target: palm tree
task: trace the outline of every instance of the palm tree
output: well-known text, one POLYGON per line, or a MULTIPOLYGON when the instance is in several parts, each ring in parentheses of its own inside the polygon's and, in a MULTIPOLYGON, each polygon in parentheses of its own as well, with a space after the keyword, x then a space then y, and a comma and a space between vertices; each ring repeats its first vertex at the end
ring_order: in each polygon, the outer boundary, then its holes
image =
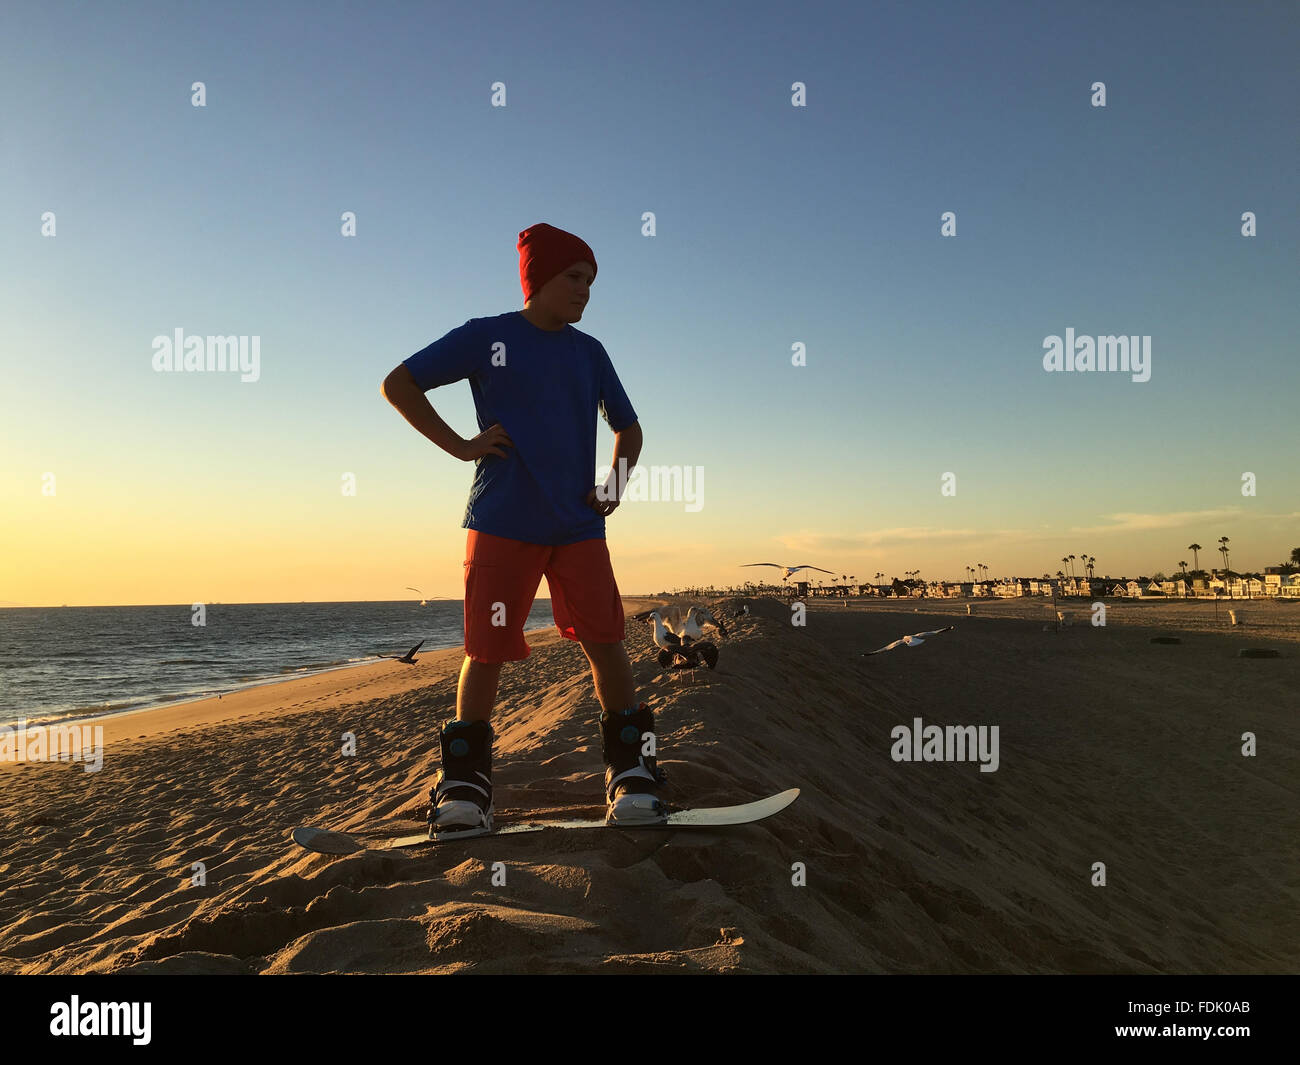
POLYGON ((1186 548, 1194 553, 1193 570, 1194 572, 1199 571, 1199 562, 1198 553, 1203 547, 1197 543, 1193 543, 1186 548))
POLYGON ((1095 563, 1095 557, 1090 556, 1087 560, 1087 569, 1090 580, 1093 576, 1093 571, 1095 563))
POLYGON ((1186 577, 1186 572, 1187 564, 1184 560, 1177 564, 1179 565, 1182 571, 1182 575, 1185 580, 1186 577))

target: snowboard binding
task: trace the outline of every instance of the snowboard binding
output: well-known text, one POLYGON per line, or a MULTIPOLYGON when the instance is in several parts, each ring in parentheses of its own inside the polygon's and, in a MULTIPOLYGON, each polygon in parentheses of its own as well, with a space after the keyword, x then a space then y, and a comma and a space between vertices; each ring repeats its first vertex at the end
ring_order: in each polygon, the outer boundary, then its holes
POLYGON ((490 834, 493 829, 493 802, 491 772, 491 758, 494 733, 487 721, 466 722, 457 720, 447 725, 441 732, 442 765, 431 788, 428 818, 430 838, 442 839, 490 834))
POLYGON ((600 718, 603 756, 605 763, 606 823, 610 825, 629 825, 661 823, 667 819, 668 809, 658 796, 659 788, 666 783, 667 773, 657 766, 657 755, 644 753, 647 745, 655 752, 654 714, 643 701, 636 709, 613 714, 603 711, 600 718))

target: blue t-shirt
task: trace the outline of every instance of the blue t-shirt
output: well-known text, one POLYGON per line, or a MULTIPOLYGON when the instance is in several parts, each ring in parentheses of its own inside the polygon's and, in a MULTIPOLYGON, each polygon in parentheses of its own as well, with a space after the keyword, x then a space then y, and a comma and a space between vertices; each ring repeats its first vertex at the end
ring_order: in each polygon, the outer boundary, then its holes
POLYGON ((600 341, 568 325, 557 331, 542 330, 516 311, 492 317, 472 318, 403 362, 423 391, 469 378, 480 432, 499 421, 513 443, 504 459, 490 453, 478 459, 462 527, 535 544, 562 545, 605 536, 605 520, 586 503, 586 496, 596 484, 596 419, 598 410, 616 433, 639 420, 600 341))

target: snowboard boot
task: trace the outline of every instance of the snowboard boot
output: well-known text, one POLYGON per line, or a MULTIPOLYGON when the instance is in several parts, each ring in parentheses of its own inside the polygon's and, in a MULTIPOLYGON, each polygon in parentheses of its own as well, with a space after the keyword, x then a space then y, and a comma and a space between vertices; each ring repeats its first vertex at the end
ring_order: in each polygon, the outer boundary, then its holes
POLYGON ((606 823, 613 826, 663 823, 667 817, 667 809, 658 796, 659 788, 666 782, 666 772, 657 767, 657 759, 642 752, 648 741, 644 734, 654 734, 654 716, 646 703, 640 703, 637 708, 612 714, 602 712, 600 719, 604 760, 606 764, 605 781, 607 806, 606 823))
POLYGON ((441 732, 442 767, 435 778, 430 794, 428 819, 431 838, 441 839, 489 834, 493 828, 493 805, 491 771, 493 730, 487 721, 467 722, 457 720, 447 725, 441 732))

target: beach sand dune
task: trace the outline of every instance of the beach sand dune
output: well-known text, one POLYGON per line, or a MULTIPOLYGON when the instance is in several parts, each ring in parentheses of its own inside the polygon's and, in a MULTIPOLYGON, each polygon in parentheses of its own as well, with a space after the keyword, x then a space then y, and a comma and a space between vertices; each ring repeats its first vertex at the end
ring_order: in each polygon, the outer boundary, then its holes
MULTIPOLYGON (((731 628, 716 670, 664 671, 656 663, 648 625, 629 623, 628 645, 640 694, 654 705, 670 799, 686 806, 730 805, 799 786, 800 800, 767 822, 724 829, 555 832, 464 841, 400 854, 371 849, 341 858, 304 853, 286 835, 298 823, 381 836, 418 830, 437 757, 437 727, 453 714, 459 649, 424 655, 414 668, 387 662, 231 695, 224 700, 113 720, 100 773, 57 762, 0 768, 9 814, 0 828, 0 971, 21 973, 884 972, 1293 972, 1300 968, 1299 755, 1296 724, 1300 661, 1286 640, 1279 659, 1240 660, 1236 635, 1189 631, 1178 646, 1150 644, 1151 631, 1134 625, 1044 632, 1041 618, 977 618, 814 604, 801 628, 775 599, 707 600, 731 628), (891 730, 919 718, 926 724, 999 726, 999 764, 893 761, 891 730), (957 624, 924 646, 860 657, 904 634, 957 624), (1258 736, 1258 757, 1242 757, 1243 732, 1258 736), (1106 887, 1091 884, 1094 862, 1105 862, 1106 887), (356 736, 356 756, 340 754, 345 732, 356 736)), ((581 649, 551 632, 530 634, 531 658, 502 671, 494 773, 499 817, 598 816, 603 812, 598 706, 581 649)), ((629 614, 653 601, 626 599, 629 614)))

